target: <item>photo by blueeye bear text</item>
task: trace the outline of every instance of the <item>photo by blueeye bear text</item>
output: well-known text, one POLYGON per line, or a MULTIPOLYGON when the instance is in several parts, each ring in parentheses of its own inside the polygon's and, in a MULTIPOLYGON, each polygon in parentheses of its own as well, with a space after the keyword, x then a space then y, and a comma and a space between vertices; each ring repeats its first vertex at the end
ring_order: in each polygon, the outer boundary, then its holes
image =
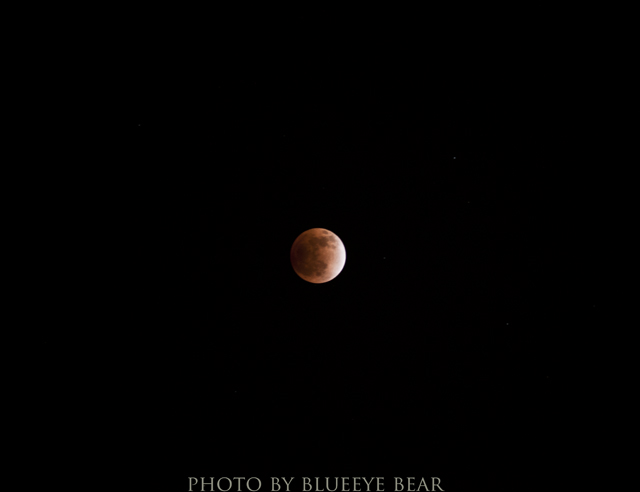
MULTIPOLYGON (((271 492, 385 492, 385 477, 270 477, 269 482, 271 492)), ((189 477, 189 492, 256 492, 262 489, 263 481, 257 477, 189 477)), ((393 492, 444 492, 440 478, 436 477, 393 477, 393 492)))

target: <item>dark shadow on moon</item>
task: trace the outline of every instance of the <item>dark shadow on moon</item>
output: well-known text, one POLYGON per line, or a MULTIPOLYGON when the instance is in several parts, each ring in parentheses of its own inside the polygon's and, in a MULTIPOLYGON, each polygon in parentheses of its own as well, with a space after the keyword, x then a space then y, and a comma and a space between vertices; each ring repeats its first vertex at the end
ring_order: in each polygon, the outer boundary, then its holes
POLYGON ((317 252, 320 247, 329 247, 336 250, 337 244, 335 236, 326 236, 324 237, 313 237, 308 240, 309 244, 313 247, 313 252, 317 252))
POLYGON ((328 274, 330 269, 334 269, 332 262, 338 261, 336 255, 341 255, 336 251, 343 248, 339 239, 335 234, 327 230, 315 231, 311 230, 306 234, 301 235, 294 243, 291 253, 291 258, 294 269, 299 275, 307 280, 312 278, 317 279, 320 283, 326 277, 327 281, 334 277, 335 275, 328 274))
POLYGON ((299 272, 307 276, 314 276, 319 277, 323 275, 328 267, 327 263, 318 259, 318 257, 320 246, 311 242, 313 241, 306 241, 297 246, 294 250, 294 259, 297 265, 299 272))

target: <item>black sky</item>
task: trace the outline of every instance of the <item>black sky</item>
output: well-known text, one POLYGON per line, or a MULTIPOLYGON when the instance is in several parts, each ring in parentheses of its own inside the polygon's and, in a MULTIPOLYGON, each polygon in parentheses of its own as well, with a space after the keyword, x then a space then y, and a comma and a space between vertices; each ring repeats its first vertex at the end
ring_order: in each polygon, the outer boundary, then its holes
POLYGON ((119 162, 108 171, 115 186, 105 209, 119 218, 117 237, 107 239, 113 255, 111 295, 124 314, 117 320, 111 351, 116 362, 107 379, 113 385, 118 427, 146 461, 148 473, 166 474, 173 490, 182 490, 187 476, 371 476, 444 476, 454 490, 501 478, 501 467, 518 465, 517 448, 547 435, 554 390, 554 301, 544 265, 551 247, 544 230, 546 199, 538 193, 538 162, 548 143, 536 123, 541 100, 496 76, 477 79, 431 74, 419 77, 294 77, 290 79, 223 76, 136 86, 131 94, 126 123, 114 136, 119 162), (289 248, 300 233, 315 226, 331 230, 342 239, 348 256, 342 273, 327 284, 311 285, 295 275, 289 261, 289 248))

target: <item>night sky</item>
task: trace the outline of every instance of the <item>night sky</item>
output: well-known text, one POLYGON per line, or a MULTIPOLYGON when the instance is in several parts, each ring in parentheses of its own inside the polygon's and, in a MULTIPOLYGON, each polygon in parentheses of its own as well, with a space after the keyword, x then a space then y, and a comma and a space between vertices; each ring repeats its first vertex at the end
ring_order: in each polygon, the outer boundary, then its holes
POLYGON ((124 461, 154 480, 152 489, 186 492, 188 476, 439 476, 445 490, 497 490, 507 482, 503 475, 524 468, 528 483, 549 464, 532 462, 521 453, 546 441, 554 413, 555 384, 554 333, 558 328, 553 302, 546 297, 554 281, 546 276, 550 243, 544 231, 545 197, 539 194, 538 162, 546 144, 530 113, 542 102, 496 80, 440 76, 350 78, 345 76, 274 78, 223 74, 190 81, 170 79, 157 85, 137 86, 131 91, 125 124, 113 133, 114 154, 121 157, 109 176, 115 185, 107 208, 119 218, 118 235, 110 240, 114 302, 121 308, 110 344, 115 368, 108 376, 122 447, 135 450, 124 461), (346 247, 346 265, 335 280, 314 286, 295 275, 288 256, 296 236, 310 228, 326 228, 338 235, 346 247))

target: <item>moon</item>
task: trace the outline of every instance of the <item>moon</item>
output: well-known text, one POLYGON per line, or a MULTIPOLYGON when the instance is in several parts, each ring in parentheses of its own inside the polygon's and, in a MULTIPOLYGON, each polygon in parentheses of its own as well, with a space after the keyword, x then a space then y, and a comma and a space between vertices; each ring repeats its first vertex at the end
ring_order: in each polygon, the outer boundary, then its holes
POLYGON ((343 269, 346 259, 346 250, 340 238, 331 231, 320 228, 312 228, 299 235, 293 244, 290 253, 291 263, 296 274, 306 281, 317 284, 327 282, 335 278, 343 269))

